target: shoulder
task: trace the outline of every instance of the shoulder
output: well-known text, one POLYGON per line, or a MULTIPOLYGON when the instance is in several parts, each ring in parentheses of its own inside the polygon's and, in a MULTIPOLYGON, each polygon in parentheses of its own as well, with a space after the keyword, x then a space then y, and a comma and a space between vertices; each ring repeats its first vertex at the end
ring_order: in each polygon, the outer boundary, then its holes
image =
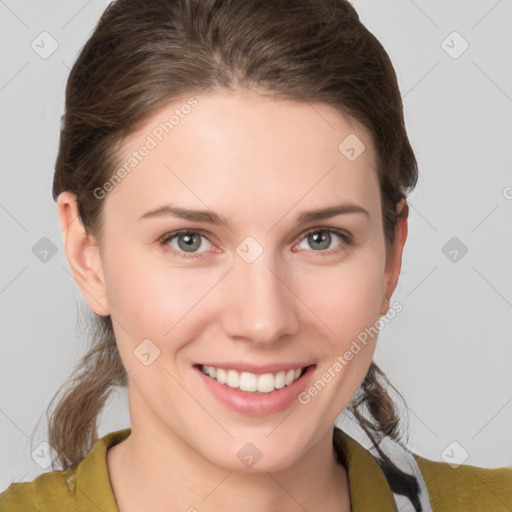
POLYGON ((47 473, 43 473, 30 482, 22 482, 12 483, 5 491, 0 494, 0 512, 51 511, 69 511, 73 510, 70 498, 70 491, 73 487, 73 483, 76 477, 76 469, 67 471, 55 470, 47 473))
MULTIPOLYGON (((402 471, 416 477, 419 484, 421 502, 425 505, 423 509, 435 512, 512 512, 512 467, 490 469, 469 465, 453 466, 446 462, 437 462, 418 455, 401 443, 385 438, 381 446, 393 464, 402 471), (426 487, 428 497, 421 490, 426 487)), ((371 510, 387 511, 396 510, 410 510, 409 492, 402 492, 405 488, 378 463, 378 459, 371 448, 367 448, 357 440, 337 427, 334 432, 334 444, 341 461, 347 467, 353 510, 364 512, 371 510), (397 500, 406 506, 395 504, 397 500)))
POLYGON ((82 461, 70 469, 66 470, 56 470, 42 474, 30 482, 24 482, 12 483, 0 496, 0 512, 91 512, 91 510, 100 510, 104 512, 119 512, 110 484, 106 458, 107 449, 126 438, 131 433, 131 427, 107 434, 97 441, 82 461))
POLYGON ((512 508, 512 467, 507 467, 491 469, 468 465, 453 466, 448 463, 429 460, 413 453, 426 485, 433 512, 481 512, 485 511, 500 512, 509 512, 512 508))

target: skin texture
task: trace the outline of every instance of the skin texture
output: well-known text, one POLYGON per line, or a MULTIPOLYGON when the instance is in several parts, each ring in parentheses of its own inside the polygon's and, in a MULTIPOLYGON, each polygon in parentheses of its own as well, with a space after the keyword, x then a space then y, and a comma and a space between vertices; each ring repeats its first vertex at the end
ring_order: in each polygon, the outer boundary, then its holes
MULTIPOLYGON (((305 406, 297 402, 275 414, 254 416, 240 414, 215 400, 192 366, 201 362, 311 362, 317 364, 311 383, 317 380, 350 346, 359 333, 372 326, 385 314, 397 283, 407 231, 407 216, 397 222, 397 234, 390 259, 386 259, 375 149, 367 129, 326 105, 293 102, 265 97, 255 91, 217 92, 194 96, 199 104, 172 129, 105 198, 101 248, 87 235, 77 217, 75 196, 65 191, 58 198, 59 219, 64 230, 66 255, 78 284, 90 307, 99 315, 112 314, 119 351, 129 377, 129 406, 133 431, 128 439, 108 451, 109 475, 121 512, 174 509, 267 511, 300 510, 351 510, 345 469, 335 462, 332 441, 333 423, 358 390, 375 352, 376 336, 305 406), (166 205, 212 211, 226 218, 228 225, 186 220, 171 216, 138 220, 144 213, 166 205), (297 223, 300 213, 346 202, 360 205, 370 214, 348 213, 305 224, 297 223), (200 230, 204 237, 197 253, 180 252, 177 238, 162 245, 159 238, 178 229, 200 230), (319 233, 328 228, 344 230, 354 238, 351 245, 334 234, 327 249, 319 250, 308 242, 307 232, 315 227, 319 233), (337 148, 349 134, 355 134, 367 147, 355 161, 349 161, 337 148), (264 251, 253 263, 247 263, 235 250, 247 236, 253 237, 264 251), (161 354, 147 367, 133 353, 143 339, 151 339, 161 354), (255 465, 247 469, 235 454, 249 441, 263 454, 255 465)), ((159 111, 125 141, 119 160, 122 164, 146 141, 152 130, 186 102, 186 98, 159 111)), ((405 200, 397 206, 407 214, 405 200)))

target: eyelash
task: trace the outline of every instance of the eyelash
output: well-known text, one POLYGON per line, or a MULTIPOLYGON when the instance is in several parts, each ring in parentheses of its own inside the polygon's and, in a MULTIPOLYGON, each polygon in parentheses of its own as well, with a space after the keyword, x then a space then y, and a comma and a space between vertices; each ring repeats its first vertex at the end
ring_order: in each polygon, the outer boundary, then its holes
MULTIPOLYGON (((351 235, 344 231, 336 228, 314 228, 305 232, 299 242, 299 243, 311 234, 323 232, 327 232, 339 236, 342 240, 342 244, 346 245, 350 245, 353 243, 353 239, 351 235)), ((208 238, 204 232, 200 230, 195 230, 184 229, 165 234, 159 239, 160 245, 165 246, 171 240, 181 234, 198 234, 208 239, 208 238)), ((187 253, 183 251, 178 251, 169 246, 168 247, 173 254, 181 258, 202 258, 205 251, 198 253, 187 253)), ((342 249, 328 249, 330 250, 317 251, 313 251, 320 255, 325 256, 339 253, 342 249)))

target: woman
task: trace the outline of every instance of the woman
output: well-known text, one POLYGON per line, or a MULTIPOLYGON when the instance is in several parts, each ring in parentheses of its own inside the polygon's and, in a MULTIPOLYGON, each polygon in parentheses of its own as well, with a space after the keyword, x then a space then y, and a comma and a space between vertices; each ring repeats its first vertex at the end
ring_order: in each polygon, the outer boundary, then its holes
POLYGON ((118 0, 109 6, 71 71, 66 92, 66 107, 53 186, 69 264, 87 302, 99 319, 94 344, 50 419, 49 442, 63 466, 28 483, 13 484, 0 497, 0 510, 96 510, 129 512, 137 510, 317 510, 340 511, 435 510, 509 510, 512 505, 512 470, 451 466, 408 454, 399 443, 399 418, 386 391, 386 378, 372 361, 380 318, 389 314, 407 234, 407 194, 417 182, 417 163, 405 132, 401 100, 394 70, 381 44, 363 27, 349 2, 322 0, 297 1, 118 0), (97 439, 96 422, 111 387, 128 386, 131 427, 97 439), (345 408, 351 411, 375 446, 369 452, 333 424, 345 408))

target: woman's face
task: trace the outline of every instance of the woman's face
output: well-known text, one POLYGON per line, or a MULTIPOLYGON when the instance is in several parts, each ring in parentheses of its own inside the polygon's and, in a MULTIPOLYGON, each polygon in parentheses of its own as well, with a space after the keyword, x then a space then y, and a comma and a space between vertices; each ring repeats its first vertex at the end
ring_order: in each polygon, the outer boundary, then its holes
POLYGON ((405 233, 400 240, 387 268, 375 150, 367 131, 324 104, 295 103, 266 98, 250 92, 218 92, 186 98, 163 109, 127 140, 120 154, 120 179, 105 186, 100 277, 89 305, 100 314, 111 313, 121 358, 128 373, 132 431, 178 440, 212 463, 234 470, 275 470, 290 466, 331 433, 336 418, 350 402, 368 370, 377 338, 369 336, 363 344, 360 335, 373 326, 387 310, 387 301, 396 285, 405 233), (307 367, 307 372, 294 383, 284 386, 290 369, 307 367), (225 370, 214 374, 232 385, 220 383, 201 371, 200 364, 225 370), (261 385, 262 393, 236 390, 239 376, 248 387, 261 385))

